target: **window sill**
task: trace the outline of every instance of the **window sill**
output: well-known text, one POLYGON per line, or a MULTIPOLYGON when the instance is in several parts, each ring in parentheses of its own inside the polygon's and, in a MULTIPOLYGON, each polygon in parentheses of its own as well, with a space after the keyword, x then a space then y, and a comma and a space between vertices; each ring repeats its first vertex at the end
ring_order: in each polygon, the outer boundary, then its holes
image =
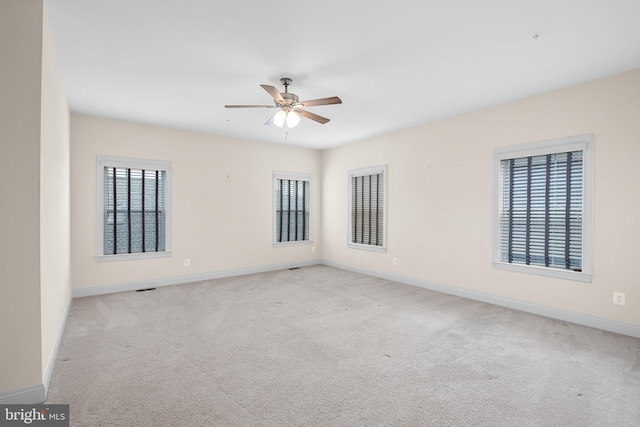
POLYGON ((543 276, 563 279, 588 283, 591 283, 593 275, 588 273, 542 267, 518 264, 513 264, 493 261, 492 264, 494 268, 502 270, 543 276))
POLYGON ((374 246, 372 245, 358 244, 347 242, 347 246, 352 249, 364 250, 369 251, 382 253, 386 253, 386 247, 374 246))
POLYGON ((282 247, 299 246, 311 245, 313 244, 313 240, 305 240, 303 241, 298 241, 278 242, 273 242, 273 247, 276 248, 282 247))
POLYGON ((100 255, 96 256, 96 261, 100 263, 103 262, 129 261, 133 260, 137 260, 150 259, 171 257, 171 251, 163 251, 161 252, 154 252, 136 253, 128 254, 106 255, 100 255))

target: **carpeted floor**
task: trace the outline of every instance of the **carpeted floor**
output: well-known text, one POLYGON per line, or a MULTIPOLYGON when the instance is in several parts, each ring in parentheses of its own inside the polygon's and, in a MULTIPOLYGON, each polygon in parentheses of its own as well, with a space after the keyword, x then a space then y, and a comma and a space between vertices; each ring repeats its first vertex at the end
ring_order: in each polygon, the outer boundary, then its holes
POLYGON ((302 268, 158 288, 152 291, 120 293, 74 300, 51 380, 47 403, 70 403, 71 426, 563 426, 640 426, 640 340, 324 266, 302 268))

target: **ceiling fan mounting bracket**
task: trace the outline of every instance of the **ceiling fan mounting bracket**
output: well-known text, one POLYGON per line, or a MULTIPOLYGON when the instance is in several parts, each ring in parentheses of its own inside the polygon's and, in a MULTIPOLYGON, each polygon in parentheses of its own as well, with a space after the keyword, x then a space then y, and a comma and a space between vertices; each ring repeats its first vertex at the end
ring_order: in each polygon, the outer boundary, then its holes
POLYGON ((280 79, 281 84, 285 87, 285 94, 287 91, 288 87, 292 82, 292 80, 293 79, 284 77, 280 79))

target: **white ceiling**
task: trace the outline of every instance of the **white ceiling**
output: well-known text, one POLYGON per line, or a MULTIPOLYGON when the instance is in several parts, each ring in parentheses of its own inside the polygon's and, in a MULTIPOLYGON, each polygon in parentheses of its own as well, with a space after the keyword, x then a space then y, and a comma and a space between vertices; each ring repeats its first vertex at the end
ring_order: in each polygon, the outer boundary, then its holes
POLYGON ((640 67, 640 0, 398 0, 390 1, 354 0, 292 1, 270 0, 45 0, 72 113, 88 114, 254 140, 324 149, 629 70, 640 67), (289 90, 305 100, 339 95, 344 104, 307 108, 332 120, 324 125, 306 119, 289 131, 264 124, 275 109, 224 109, 225 104, 270 104, 273 99, 258 85, 269 84, 281 89, 280 77, 294 79, 289 90))

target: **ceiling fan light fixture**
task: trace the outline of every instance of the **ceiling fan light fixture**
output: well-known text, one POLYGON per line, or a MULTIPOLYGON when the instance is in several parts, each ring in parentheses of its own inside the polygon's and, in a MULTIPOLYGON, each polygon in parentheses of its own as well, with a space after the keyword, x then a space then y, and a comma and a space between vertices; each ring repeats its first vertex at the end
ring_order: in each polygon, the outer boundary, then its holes
POLYGON ((287 119, 287 114, 284 110, 280 110, 274 115, 273 120, 273 124, 278 127, 283 127, 286 117, 287 119))
POLYGON ((289 128, 293 128, 299 124, 300 120, 300 116, 296 113, 293 111, 289 111, 286 116, 286 121, 287 125, 289 128))

